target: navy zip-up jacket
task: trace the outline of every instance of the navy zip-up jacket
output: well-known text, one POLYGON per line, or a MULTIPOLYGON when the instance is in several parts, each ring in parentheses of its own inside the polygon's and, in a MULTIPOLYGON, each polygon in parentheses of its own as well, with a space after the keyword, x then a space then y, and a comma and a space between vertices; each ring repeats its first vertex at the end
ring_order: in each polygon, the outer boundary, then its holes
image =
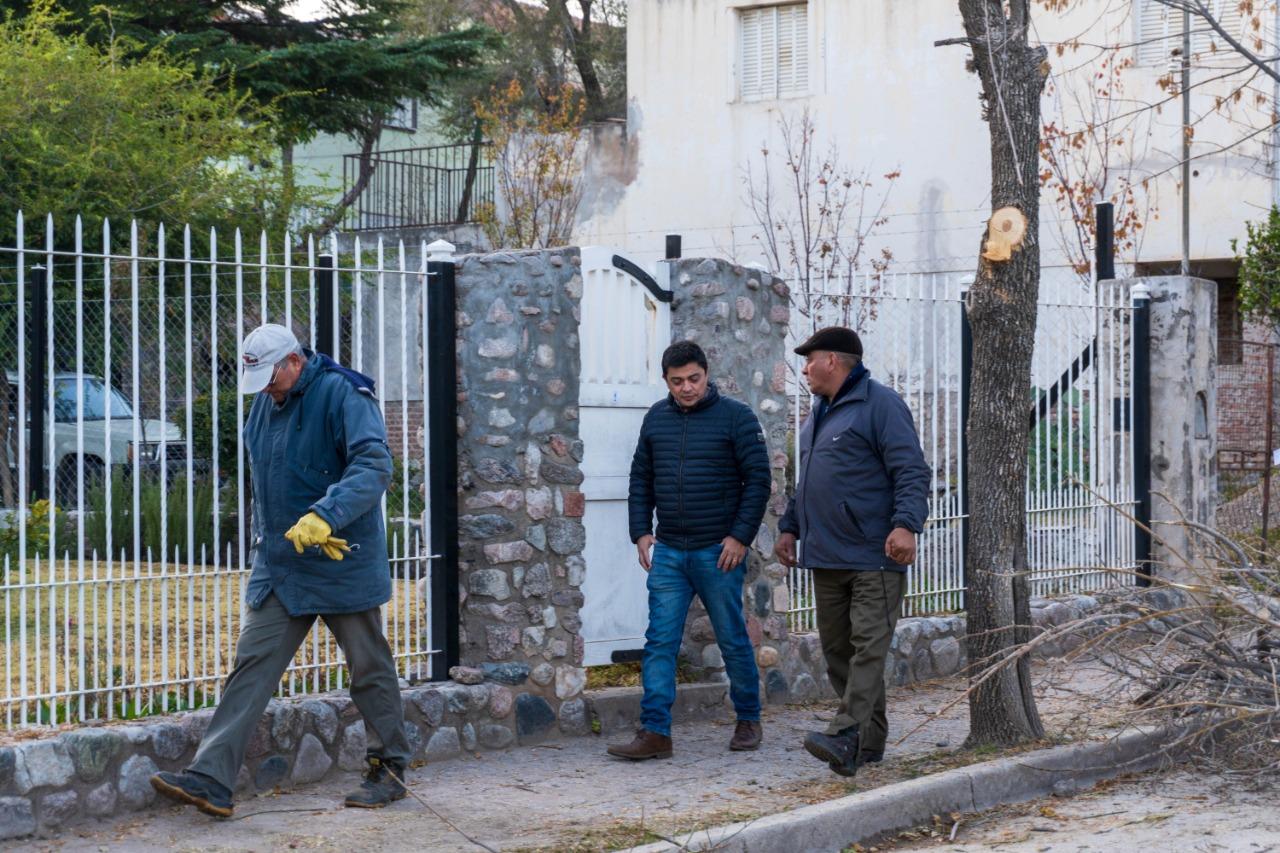
POLYGON ((727 535, 749 546, 760 527, 771 491, 772 481, 765 437, 754 412, 744 403, 720 395, 713 382, 701 402, 686 411, 670 396, 652 406, 644 418, 631 468, 629 495, 630 536, 633 542, 651 533, 655 508, 658 522, 656 537, 664 545, 688 551, 720 544, 727 535))
POLYGON ((804 568, 819 569, 905 571, 907 567, 896 563, 884 553, 886 537, 897 526, 920 534, 928 516, 928 495, 932 474, 925 460, 910 410, 898 393, 863 374, 827 407, 815 406, 799 431, 799 482, 778 529, 796 535, 802 543, 801 561, 804 568))

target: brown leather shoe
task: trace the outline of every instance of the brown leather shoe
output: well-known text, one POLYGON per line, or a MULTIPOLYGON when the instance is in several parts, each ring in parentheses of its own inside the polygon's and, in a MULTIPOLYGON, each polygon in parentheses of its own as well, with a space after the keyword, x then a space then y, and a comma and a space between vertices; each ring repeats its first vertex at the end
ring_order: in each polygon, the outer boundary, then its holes
POLYGON ((652 732, 642 728, 637 731, 635 738, 630 743, 610 745, 607 749, 608 754, 618 757, 636 761, 656 758, 661 759, 670 758, 672 754, 672 742, 670 737, 652 732))
POLYGON ((758 721, 739 720, 736 725, 734 734, 729 745, 730 751, 752 751, 758 748, 762 740, 762 724, 758 721))

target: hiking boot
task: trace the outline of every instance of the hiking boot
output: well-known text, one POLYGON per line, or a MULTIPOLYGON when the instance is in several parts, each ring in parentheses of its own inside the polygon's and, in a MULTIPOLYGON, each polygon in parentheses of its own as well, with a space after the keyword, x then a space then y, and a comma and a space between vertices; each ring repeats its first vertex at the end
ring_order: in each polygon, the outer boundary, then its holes
POLYGON ((231 816, 233 811, 231 792, 219 783, 205 776, 185 771, 176 773, 163 771, 150 776, 150 783, 157 792, 174 800, 196 806, 198 810, 212 816, 225 818, 231 816))
POLYGON ((635 738, 630 743, 610 745, 607 749, 608 754, 618 757, 636 761, 656 758, 661 759, 670 758, 672 754, 672 742, 669 736, 658 734, 642 728, 637 731, 635 738))
POLYGON ((849 777, 854 776, 860 763, 859 738, 858 726, 853 725, 833 735, 823 733, 811 732, 804 738, 804 747, 813 756, 827 762, 831 770, 839 775, 849 777))
POLYGON ((382 760, 379 756, 369 755, 367 759, 368 765, 361 786, 347 795, 344 801, 345 806, 363 808, 380 808, 406 797, 407 790, 403 783, 405 776, 405 765, 399 762, 382 760))
POLYGON ((752 751, 758 748, 762 740, 762 724, 758 721, 738 720, 736 725, 734 734, 729 745, 730 751, 752 751))

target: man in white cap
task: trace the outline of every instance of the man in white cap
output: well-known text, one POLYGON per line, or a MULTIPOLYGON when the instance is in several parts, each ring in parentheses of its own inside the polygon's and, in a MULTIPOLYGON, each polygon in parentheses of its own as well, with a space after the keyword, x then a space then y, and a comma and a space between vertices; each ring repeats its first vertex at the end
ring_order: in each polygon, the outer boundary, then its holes
POLYGON ((150 779, 156 791, 222 818, 232 814, 232 794, 249 742, 273 693, 317 616, 322 617, 343 650, 351 675, 350 695, 365 721, 368 767, 363 784, 344 799, 347 806, 376 808, 405 797, 404 772, 410 755, 393 656, 381 629, 380 606, 390 599, 390 575, 380 501, 391 479, 392 462, 372 379, 304 349, 289 328, 267 323, 244 338, 241 391, 257 394, 243 430, 251 464, 253 500, 252 571, 246 592, 247 612, 237 645, 236 661, 215 714, 190 766, 180 772, 159 772, 150 779))

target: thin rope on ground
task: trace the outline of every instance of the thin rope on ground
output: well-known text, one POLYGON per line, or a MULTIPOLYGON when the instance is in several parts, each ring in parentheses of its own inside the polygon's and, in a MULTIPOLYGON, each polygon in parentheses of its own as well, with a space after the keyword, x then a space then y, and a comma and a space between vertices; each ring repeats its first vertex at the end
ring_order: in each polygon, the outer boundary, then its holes
POLYGON ((317 807, 309 808, 293 808, 271 809, 263 809, 231 817, 224 819, 230 822, 237 821, 264 814, 297 813, 303 812, 314 813, 332 813, 334 810, 317 807))
POLYGON ((498 853, 498 851, 468 834, 439 812, 413 790, 389 767, 384 764, 383 767, 393 780, 402 786, 406 791, 410 795, 420 803, 438 819, 471 843, 491 853, 498 853))

